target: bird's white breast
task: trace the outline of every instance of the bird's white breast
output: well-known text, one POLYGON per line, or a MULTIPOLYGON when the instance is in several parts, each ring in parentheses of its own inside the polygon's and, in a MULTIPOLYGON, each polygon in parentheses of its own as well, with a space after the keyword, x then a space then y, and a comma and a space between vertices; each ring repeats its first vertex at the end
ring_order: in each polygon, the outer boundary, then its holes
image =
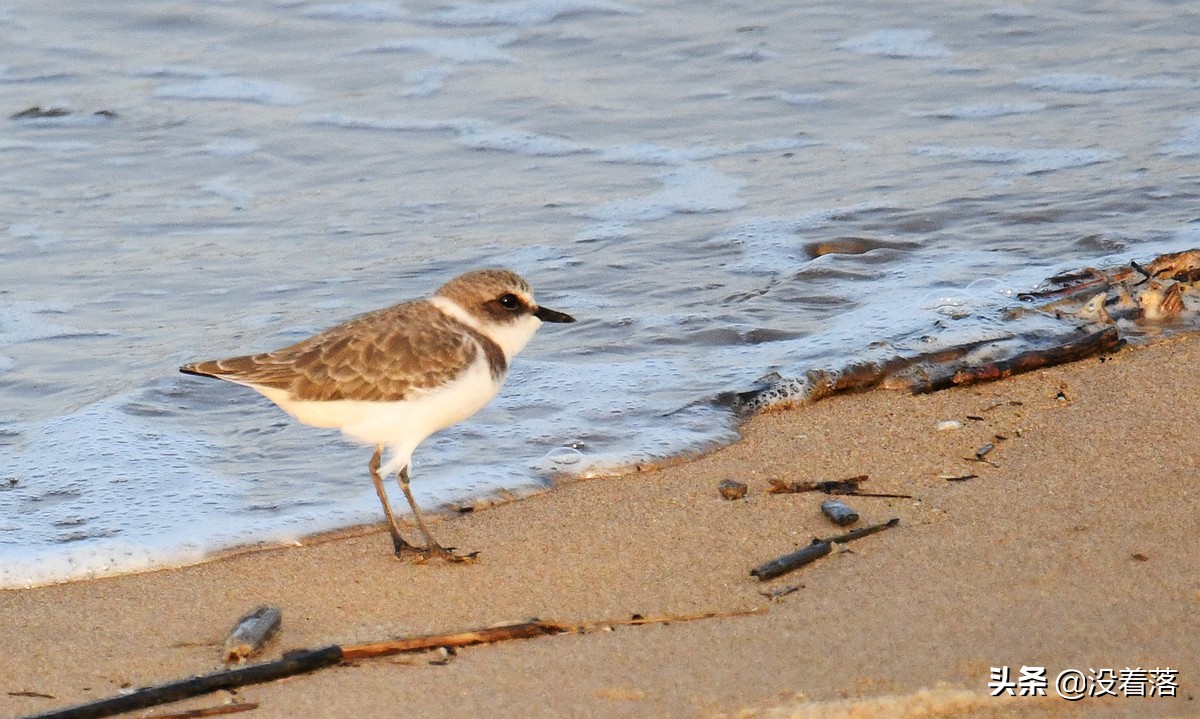
POLYGON ((389 402, 353 400, 311 401, 291 399, 285 391, 262 387, 255 388, 302 423, 319 427, 337 428, 350 438, 367 444, 387 446, 394 453, 387 467, 395 471, 406 464, 416 446, 431 434, 463 420, 479 411, 496 395, 506 378, 506 374, 494 379, 482 351, 474 362, 455 379, 441 387, 414 393, 406 400, 389 402))

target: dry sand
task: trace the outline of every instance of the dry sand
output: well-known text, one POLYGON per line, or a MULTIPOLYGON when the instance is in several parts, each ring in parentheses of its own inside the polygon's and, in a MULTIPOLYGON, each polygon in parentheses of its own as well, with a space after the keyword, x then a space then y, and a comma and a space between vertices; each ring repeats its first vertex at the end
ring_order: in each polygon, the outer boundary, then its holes
POLYGON ((157 715, 240 700, 259 704, 247 717, 816 716, 1200 716, 1200 519, 1197 514, 1200 338, 1188 337, 986 385, 920 397, 877 391, 754 418, 734 446, 659 471, 567 484, 543 495, 440 521, 435 528, 444 543, 482 552, 476 565, 398 563, 383 531, 226 558, 195 567, 0 593, 0 717, 21 716, 219 668, 223 636, 237 617, 262 602, 282 607, 285 627, 266 653, 473 627, 529 617, 573 621, 766 607, 764 614, 515 641, 460 650, 441 665, 409 657, 373 660, 140 712, 157 715), (867 523, 899 516, 902 526, 861 541, 789 576, 762 585, 747 574, 752 565, 838 531, 817 511, 820 495, 768 495, 768 480, 838 479, 868 473, 867 491, 913 494, 915 500, 850 498, 867 523), (1178 670, 1178 699, 1067 700, 988 697, 989 667, 1045 666, 1051 678, 1067 668, 1169 667, 1178 670), (715 488, 726 477, 749 483, 746 500, 724 501, 715 488), (771 602, 759 590, 797 583, 804 588, 771 602), (990 441, 993 466, 964 459, 990 441), (945 481, 944 472, 978 474, 965 482, 945 481), (935 430, 947 418, 964 423, 958 431, 935 430))

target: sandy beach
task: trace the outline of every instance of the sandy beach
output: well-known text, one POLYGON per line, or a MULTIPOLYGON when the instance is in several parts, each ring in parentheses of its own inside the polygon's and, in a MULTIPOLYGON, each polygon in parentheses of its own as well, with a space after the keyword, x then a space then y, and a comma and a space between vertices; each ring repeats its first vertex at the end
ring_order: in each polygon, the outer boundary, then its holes
POLYGON ((435 530, 445 543, 481 554, 475 564, 408 564, 394 560, 382 526, 351 536, 228 557, 193 567, 0 593, 0 633, 5 645, 0 684, 0 717, 24 716, 220 668, 224 635, 240 615, 262 603, 282 608, 283 628, 263 659, 296 649, 470 628, 532 618, 572 622, 755 609, 752 615, 593 631, 460 649, 451 656, 383 658, 141 711, 143 717, 235 702, 256 703, 244 716, 266 719, 289 717, 1098 716, 1195 716, 1200 713, 1200 530, 1197 514, 1200 338, 1191 335, 984 385, 920 396, 878 391, 756 417, 744 425, 742 442, 693 460, 613 478, 568 483, 540 496, 438 520, 435 530), (769 494, 769 483, 843 479, 865 473, 864 491, 912 495, 913 499, 849 497, 865 524, 899 517, 901 526, 844 546, 813 565, 766 583, 748 576, 752 566, 842 530, 820 515, 821 494, 769 494), (1173 668, 1177 697, 1058 698, 1052 683, 1061 671, 1173 668), (1044 667, 1051 682, 1046 698, 988 696, 991 667, 1009 667, 1015 679, 1022 667, 1044 667), (746 498, 727 502, 716 490, 724 478, 747 483, 746 498), (803 585, 788 595, 769 600, 761 590, 803 585), (962 428, 938 431, 942 420, 958 420, 962 428), (973 457, 986 443, 995 445, 982 462, 973 457))

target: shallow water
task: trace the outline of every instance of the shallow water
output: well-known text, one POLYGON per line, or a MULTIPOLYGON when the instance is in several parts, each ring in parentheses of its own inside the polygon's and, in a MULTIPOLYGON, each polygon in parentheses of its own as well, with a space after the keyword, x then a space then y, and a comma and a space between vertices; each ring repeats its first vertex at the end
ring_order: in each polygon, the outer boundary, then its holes
POLYGON ((532 280, 543 303, 581 318, 575 326, 546 326, 517 361, 501 397, 475 418, 426 442, 415 455, 414 490, 427 505, 542 487, 555 472, 592 472, 733 440, 733 417, 701 400, 773 372, 796 374, 885 351, 1000 333, 996 317, 1015 295, 1059 270, 1200 245, 1196 206, 1200 128, 1200 14, 1187 3, 930 3, 681 3, 538 0, 493 3, 373 2, 9 2, 0 12, 0 110, 6 118, 38 105, 68 114, 0 120, 0 451, 0 586, 19 586, 192 561, 213 550, 381 519, 365 467, 370 451, 294 422, 251 391, 175 373, 184 361, 276 348, 367 310, 427 293, 462 270, 487 265, 512 266, 532 280), (812 257, 811 243, 857 237, 869 252, 812 257))

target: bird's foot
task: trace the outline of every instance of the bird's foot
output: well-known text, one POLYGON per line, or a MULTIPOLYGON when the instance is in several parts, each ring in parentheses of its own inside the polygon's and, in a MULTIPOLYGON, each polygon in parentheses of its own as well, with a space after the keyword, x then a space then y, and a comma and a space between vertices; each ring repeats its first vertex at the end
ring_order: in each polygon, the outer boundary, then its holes
POLYGON ((426 556, 426 549, 418 547, 408 542, 394 532, 391 536, 393 544, 393 549, 395 556, 399 559, 406 560, 410 559, 419 560, 426 556))
POLYGON ((405 561, 411 561, 417 564, 423 564, 431 561, 440 561, 460 563, 471 563, 477 561, 479 552, 473 552, 465 554, 456 554, 453 547, 443 547, 429 536, 425 547, 417 546, 409 542, 397 531, 393 530, 390 534, 393 545, 393 551, 396 558, 405 561))
POLYGON ((473 552, 466 554, 456 554, 453 547, 446 548, 435 542, 426 547, 421 547, 411 544, 398 535, 394 534, 392 536, 394 554, 396 558, 405 561, 410 561, 417 564, 423 564, 433 561, 441 561, 457 563, 471 563, 477 561, 479 552, 473 552))
POLYGON ((425 563, 429 561, 442 561, 454 563, 473 563, 477 561, 479 551, 463 554, 456 554, 453 547, 447 548, 435 543, 430 543, 430 545, 420 550, 422 557, 417 563, 425 563))

